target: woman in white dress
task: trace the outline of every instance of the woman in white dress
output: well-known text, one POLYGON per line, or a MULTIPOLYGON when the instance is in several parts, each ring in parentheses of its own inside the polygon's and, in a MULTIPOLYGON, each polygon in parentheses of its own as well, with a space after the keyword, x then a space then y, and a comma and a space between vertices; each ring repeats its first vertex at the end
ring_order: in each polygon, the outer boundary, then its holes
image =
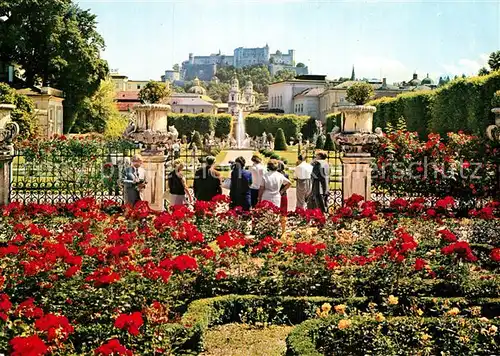
POLYGON ((282 194, 287 190, 288 190, 291 184, 289 180, 282 174, 278 172, 279 162, 273 159, 268 162, 267 167, 267 173, 263 177, 261 185, 259 192, 259 201, 267 201, 279 208, 280 207, 282 194))

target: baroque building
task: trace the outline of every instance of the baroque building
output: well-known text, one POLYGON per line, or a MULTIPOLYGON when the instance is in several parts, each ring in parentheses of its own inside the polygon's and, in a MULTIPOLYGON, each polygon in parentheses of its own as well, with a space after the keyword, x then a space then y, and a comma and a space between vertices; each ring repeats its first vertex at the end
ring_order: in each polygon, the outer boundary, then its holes
POLYGON ((228 112, 232 115, 238 115, 240 111, 245 112, 249 112, 254 110, 256 105, 255 98, 255 94, 253 90, 253 84, 250 80, 246 82, 245 87, 241 91, 239 87, 239 80, 235 77, 231 82, 231 87, 229 92, 228 101, 228 112))

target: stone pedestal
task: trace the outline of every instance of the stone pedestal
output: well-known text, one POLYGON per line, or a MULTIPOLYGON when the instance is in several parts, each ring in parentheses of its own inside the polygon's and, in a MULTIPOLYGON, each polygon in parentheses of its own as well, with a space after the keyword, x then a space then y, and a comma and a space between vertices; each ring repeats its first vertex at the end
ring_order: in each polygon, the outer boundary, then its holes
POLYGON ((8 204, 10 201, 11 173, 11 169, 12 155, 2 155, 0 152, 0 206, 8 204))
POLYGON ((348 154, 347 152, 341 160, 343 167, 343 179, 342 183, 343 199, 345 200, 349 198, 354 194, 361 195, 367 201, 371 200, 371 165, 373 161, 373 157, 366 153, 364 154, 348 154))
POLYGON ((146 172, 146 179, 148 183, 143 193, 142 199, 148 202, 151 209, 158 211, 163 211, 164 209, 165 176, 165 158, 163 154, 148 154, 148 152, 142 152, 141 156, 143 160, 143 167, 146 172))

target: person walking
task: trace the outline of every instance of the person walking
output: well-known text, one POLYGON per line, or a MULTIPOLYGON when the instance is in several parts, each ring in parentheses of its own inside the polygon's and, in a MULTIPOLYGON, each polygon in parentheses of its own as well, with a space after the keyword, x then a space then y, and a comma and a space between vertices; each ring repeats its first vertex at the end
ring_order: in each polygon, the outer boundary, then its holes
POLYGON ((128 205, 134 206, 137 202, 142 200, 142 194, 144 190, 147 183, 146 178, 145 170, 142 166, 142 160, 140 156, 136 155, 131 159, 131 165, 124 170, 123 173, 124 195, 125 204, 130 204, 128 205))
POLYGON ((307 198, 311 191, 311 176, 313 167, 308 163, 307 163, 304 155, 300 154, 298 157, 298 161, 294 171, 297 184, 296 187, 296 208, 305 209, 307 208, 307 198))
POLYGON ((250 187, 251 191, 251 206, 254 207, 257 203, 258 199, 258 195, 263 176, 265 173, 265 168, 260 157, 254 154, 251 159, 253 165, 249 169, 251 173, 252 177, 252 183, 250 187))
POLYGON ((263 177, 263 178, 259 192, 259 201, 267 201, 271 203, 277 207, 281 207, 282 194, 286 192, 291 185, 289 180, 282 173, 278 172, 279 164, 278 160, 271 159, 267 165, 267 173, 263 177))
POLYGON ((312 184, 311 193, 308 200, 308 209, 320 209, 323 213, 327 213, 327 200, 329 192, 329 170, 328 163, 325 161, 327 157, 325 153, 320 151, 321 152, 317 152, 315 159, 312 164, 313 169, 312 170, 311 178, 312 184))
POLYGON ((194 193, 196 200, 205 201, 210 201, 217 195, 222 194, 221 181, 221 174, 214 167, 215 161, 215 157, 211 156, 207 156, 205 160, 205 164, 195 172, 193 187, 194 193))
POLYGON ((230 206, 231 208, 240 207, 245 211, 250 210, 251 204, 251 195, 250 188, 252 181, 252 177, 250 172, 244 168, 246 162, 244 157, 240 157, 236 158, 232 168, 231 176, 230 193, 230 200, 231 198, 230 206))
MULTIPOLYGON (((285 185, 283 183, 280 188, 281 197, 280 204, 280 209, 282 214, 285 215, 288 213, 288 205, 287 190, 288 188, 285 189, 285 185)), ((278 163, 278 169, 277 171, 283 175, 289 181, 289 177, 285 170, 286 168, 284 162, 280 161, 278 163)))
POLYGON ((172 206, 183 205, 193 200, 187 186, 186 180, 182 173, 184 168, 184 164, 180 161, 174 161, 174 169, 169 173, 168 178, 168 186, 170 194, 170 205, 172 206))

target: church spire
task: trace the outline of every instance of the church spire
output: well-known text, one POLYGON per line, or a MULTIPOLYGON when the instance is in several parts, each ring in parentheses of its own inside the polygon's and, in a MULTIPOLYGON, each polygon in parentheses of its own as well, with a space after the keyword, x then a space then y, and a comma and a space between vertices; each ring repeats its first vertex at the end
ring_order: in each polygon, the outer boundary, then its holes
POLYGON ((350 80, 352 81, 356 80, 355 73, 355 69, 353 64, 352 72, 350 80))

